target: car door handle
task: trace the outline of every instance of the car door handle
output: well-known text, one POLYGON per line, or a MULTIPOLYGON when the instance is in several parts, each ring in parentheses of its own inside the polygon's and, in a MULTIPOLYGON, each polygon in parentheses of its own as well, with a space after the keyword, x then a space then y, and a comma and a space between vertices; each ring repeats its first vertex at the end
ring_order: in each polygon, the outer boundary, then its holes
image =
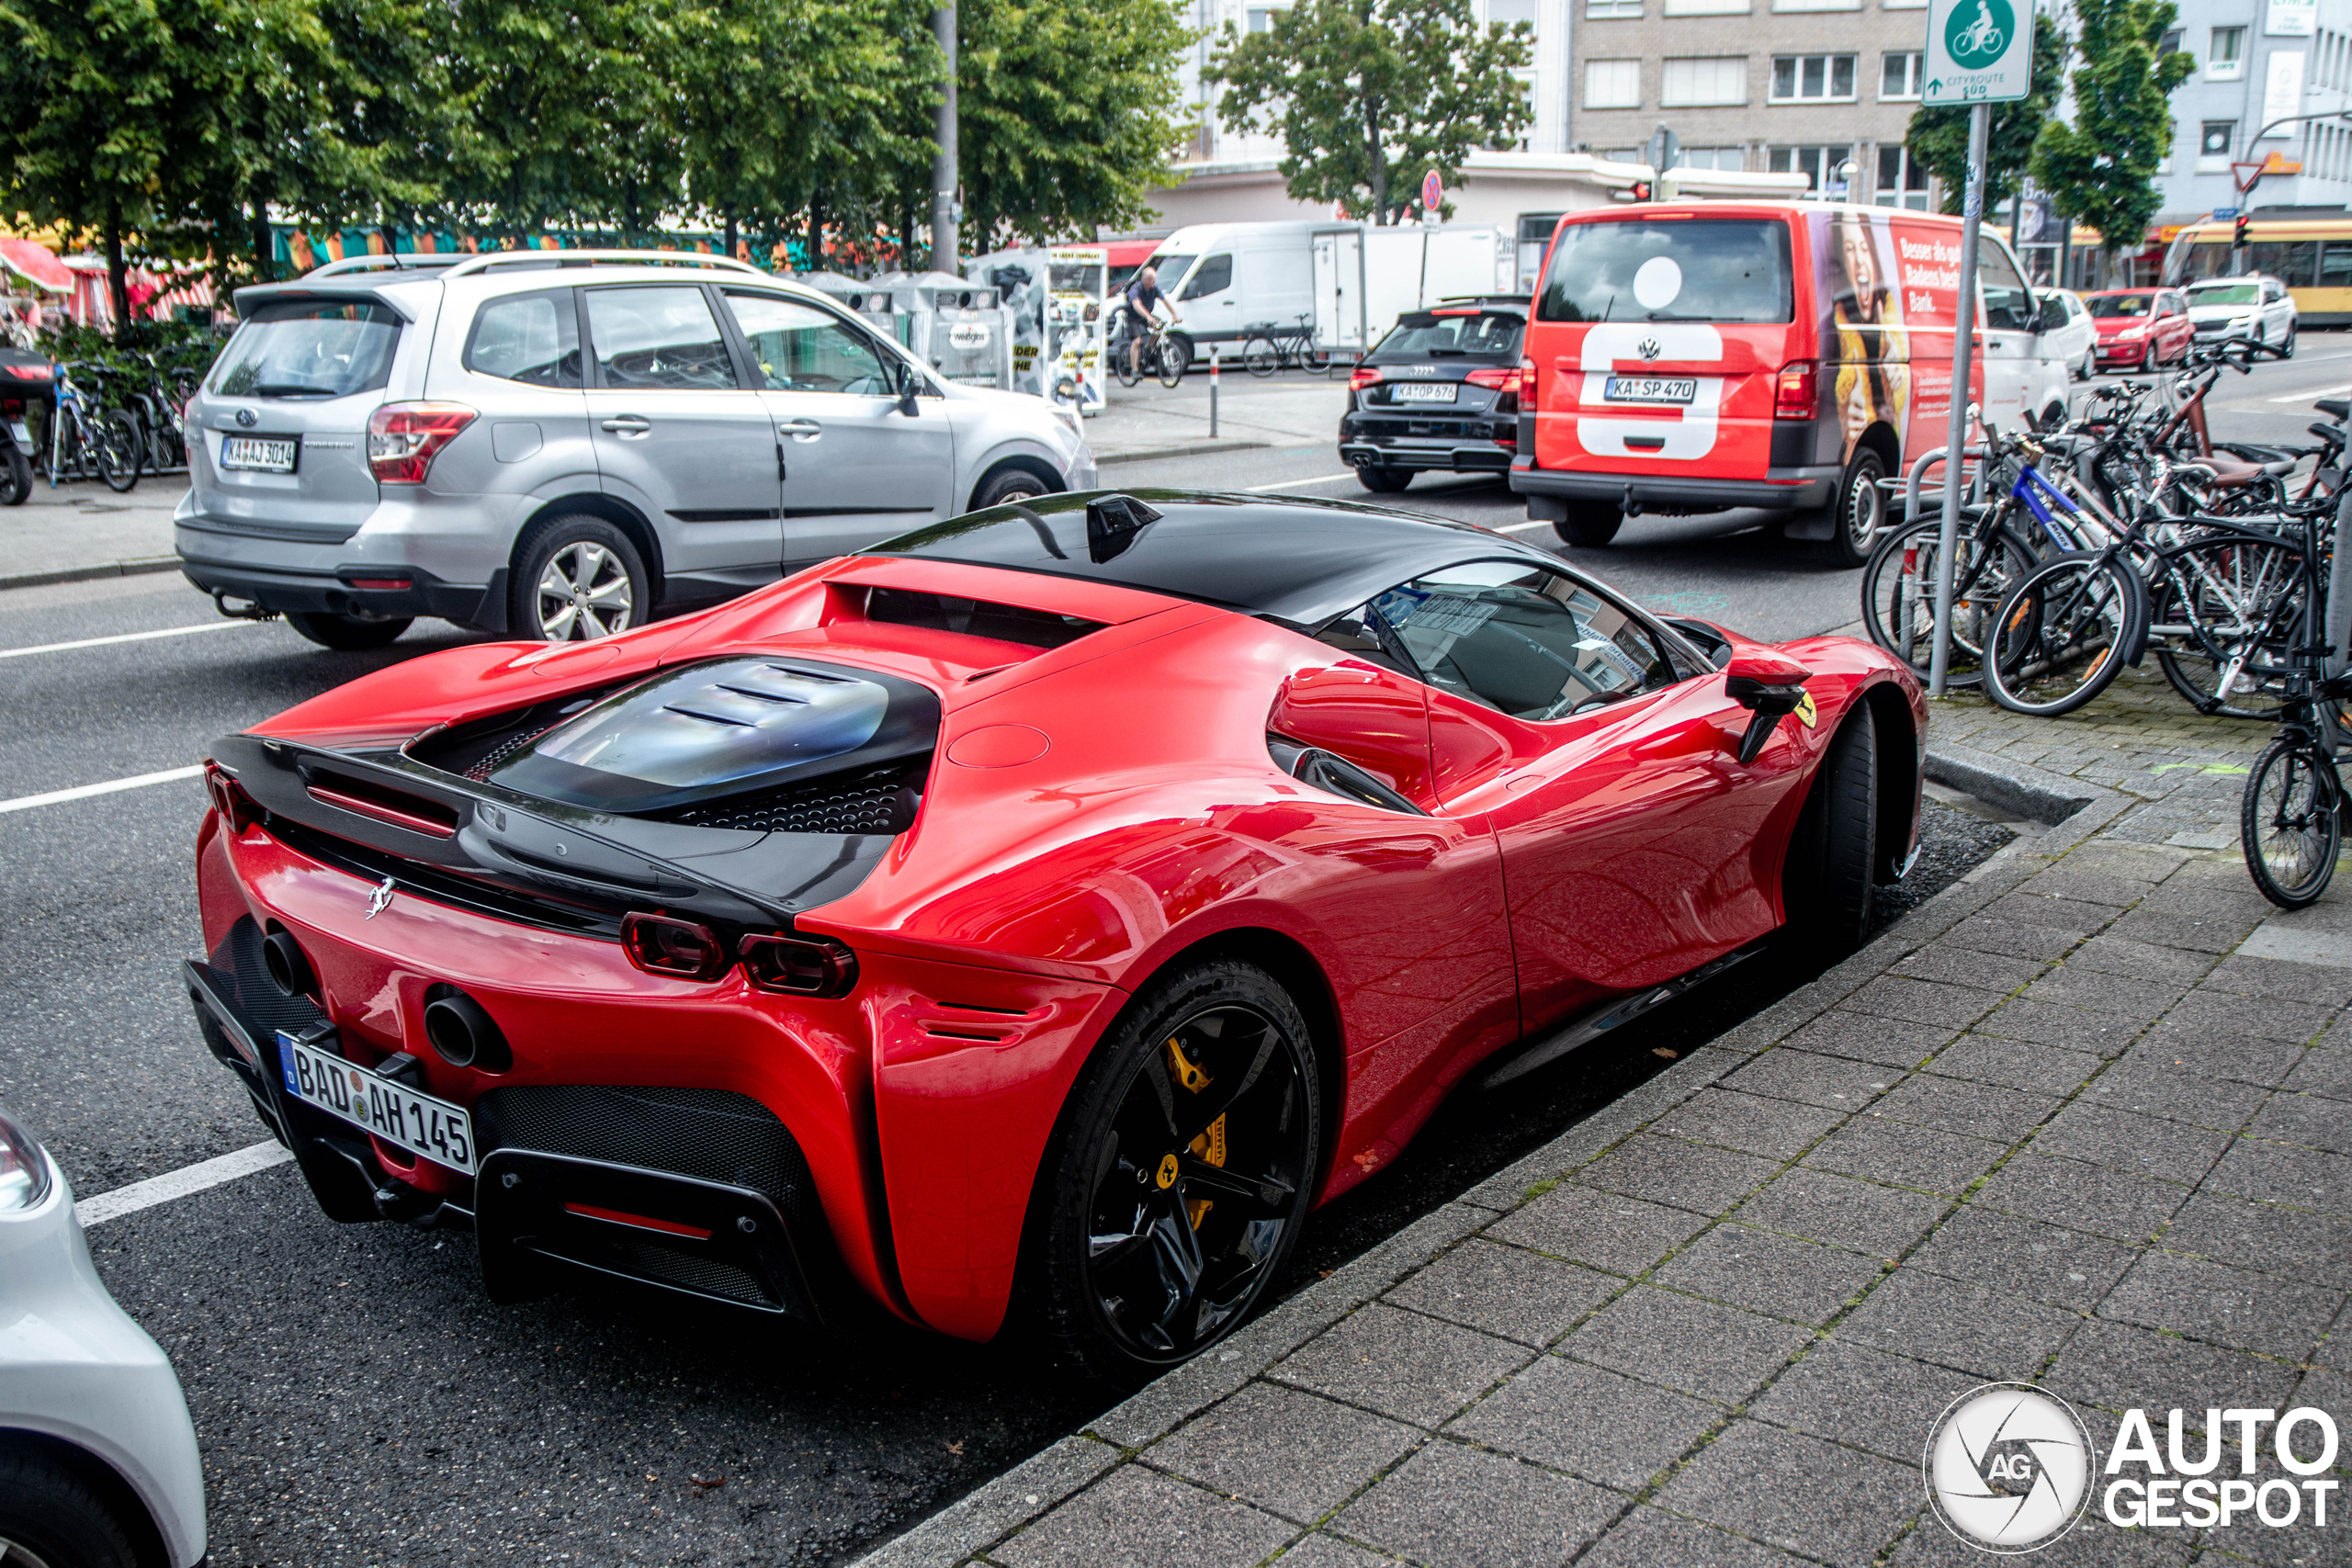
POLYGON ((803 418, 780 422, 777 428, 780 433, 788 434, 800 441, 809 441, 820 438, 822 427, 818 421, 803 418))
POLYGON ((602 427, 605 431, 616 434, 625 437, 640 436, 650 432, 652 424, 648 419, 632 414, 624 414, 602 421, 602 427))

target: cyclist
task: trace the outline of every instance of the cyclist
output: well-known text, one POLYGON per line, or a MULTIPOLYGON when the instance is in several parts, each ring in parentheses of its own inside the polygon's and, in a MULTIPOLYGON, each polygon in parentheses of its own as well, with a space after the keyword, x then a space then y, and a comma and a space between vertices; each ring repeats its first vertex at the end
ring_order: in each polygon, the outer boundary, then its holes
POLYGON ((1123 296, 1123 312, 1127 325, 1130 379, 1140 377, 1139 357, 1141 344, 1152 331, 1152 312, 1159 305, 1166 304, 1171 326, 1181 321, 1182 318, 1172 300, 1158 288, 1156 268, 1146 265, 1127 286, 1123 296))

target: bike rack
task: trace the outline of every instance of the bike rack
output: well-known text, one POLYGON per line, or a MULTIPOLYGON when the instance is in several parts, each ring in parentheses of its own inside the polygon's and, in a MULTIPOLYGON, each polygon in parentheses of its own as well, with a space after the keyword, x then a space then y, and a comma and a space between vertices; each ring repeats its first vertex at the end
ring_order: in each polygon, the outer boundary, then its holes
MULTIPOLYGON (((1922 454, 1913 464, 1903 484, 1905 499, 1905 517, 1906 521, 1921 515, 1924 502, 1923 479, 1928 468, 1944 458, 1950 448, 1939 446, 1922 454)), ((1971 446, 1962 448, 1963 464, 1973 458, 1975 465, 1972 470, 1963 466, 1964 504, 1974 504, 1982 500, 1984 450, 1981 447, 1971 446)), ((1931 510, 1940 512, 1942 496, 1939 489, 1931 510)), ((1883 488, 1893 489, 1894 480, 1881 480, 1883 488)))

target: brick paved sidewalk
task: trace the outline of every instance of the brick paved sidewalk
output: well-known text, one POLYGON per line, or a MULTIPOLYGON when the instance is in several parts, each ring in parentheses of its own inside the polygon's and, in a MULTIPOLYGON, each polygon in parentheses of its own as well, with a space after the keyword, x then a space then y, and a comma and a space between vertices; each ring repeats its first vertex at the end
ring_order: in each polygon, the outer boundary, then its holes
MULTIPOLYGON (((1274 1311, 1223 1347, 876 1553, 867 1563, 1225 1565, 1538 1564, 1648 1568, 1984 1562, 1928 1513, 1918 1462, 1930 1426, 1951 1399, 1987 1380, 2031 1380, 2076 1403, 2103 1450, 2126 1406, 2168 1411, 2319 1405, 2346 1430, 2335 1475, 2352 1479, 2352 890, 2294 916, 2270 910, 2231 851, 2240 776, 2228 773, 2268 738, 2264 727, 2177 719, 2140 683, 2057 724, 1954 702, 1938 710, 1936 745, 2016 788, 2089 797, 2066 824, 2017 842, 1850 960, 1274 1311)), ((2032 1561, 2064 1564, 2352 1563, 2343 1492, 2324 1528, 2115 1530, 2098 1516, 2032 1561)))

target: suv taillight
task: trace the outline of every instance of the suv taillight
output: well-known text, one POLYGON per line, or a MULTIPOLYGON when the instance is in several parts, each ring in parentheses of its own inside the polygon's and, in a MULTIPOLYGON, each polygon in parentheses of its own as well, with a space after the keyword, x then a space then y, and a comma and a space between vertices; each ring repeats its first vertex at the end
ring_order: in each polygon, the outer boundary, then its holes
POLYGON ((1775 389, 1774 417, 1780 420, 1812 420, 1819 413, 1817 364, 1814 361, 1794 361, 1783 366, 1778 373, 1775 389))
POLYGON ((369 419, 366 455, 370 471, 379 482, 390 484, 423 484, 435 455, 477 417, 476 411, 461 404, 435 401, 394 402, 379 407, 369 419))
POLYGON ((1383 371, 1377 367, 1359 367, 1350 376, 1349 386, 1351 390, 1357 390, 1379 383, 1383 378, 1383 371))
POLYGON ((1538 369, 1534 361, 1531 357, 1523 358, 1519 368, 1519 397, 1521 408, 1532 412, 1537 409, 1538 369))

